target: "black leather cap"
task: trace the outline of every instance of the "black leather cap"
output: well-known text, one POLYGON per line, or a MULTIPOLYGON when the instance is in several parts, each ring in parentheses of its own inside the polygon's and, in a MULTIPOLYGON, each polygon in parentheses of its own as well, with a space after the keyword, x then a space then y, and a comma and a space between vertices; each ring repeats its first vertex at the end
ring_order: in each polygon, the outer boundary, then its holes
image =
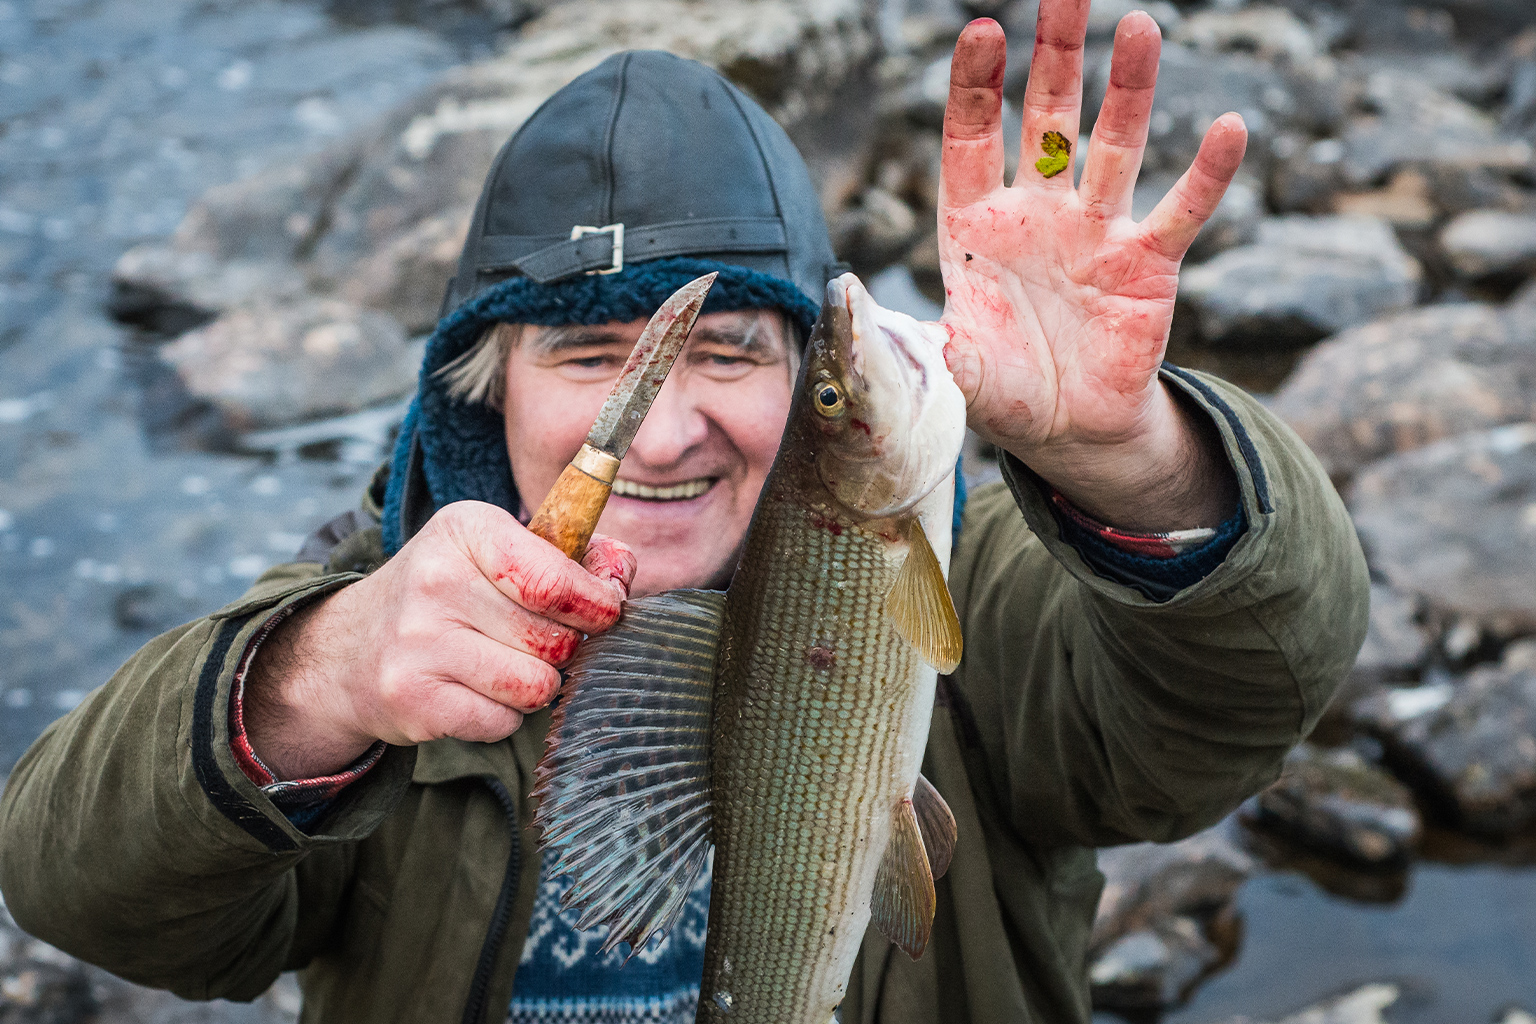
POLYGON ((818 198, 803 161, 784 131, 749 97, 709 67, 660 51, 634 51, 613 56, 551 96, 518 130, 495 157, 476 209, 457 272, 444 299, 445 314, 497 281, 520 274, 544 284, 614 267, 621 224, 623 265, 671 256, 701 257, 741 266, 790 281, 818 303, 826 281, 844 268, 836 264, 818 198), (575 228, 600 229, 571 237, 575 228))

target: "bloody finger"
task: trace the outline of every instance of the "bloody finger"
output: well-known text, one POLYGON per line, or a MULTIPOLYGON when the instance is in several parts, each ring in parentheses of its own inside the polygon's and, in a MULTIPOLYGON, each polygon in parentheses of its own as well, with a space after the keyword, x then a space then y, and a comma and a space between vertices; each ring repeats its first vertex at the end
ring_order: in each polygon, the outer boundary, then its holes
POLYGON ((1136 11, 1123 18, 1117 27, 1108 88, 1094 130, 1083 173, 1080 193, 1089 212, 1104 219, 1129 213, 1133 190, 1145 151, 1160 54, 1160 33, 1155 21, 1144 12, 1136 11))
POLYGON ((1001 185, 1003 164, 1002 87, 1006 58, 1006 42, 1001 27, 992 19, 978 19, 966 26, 958 39, 951 64, 949 92, 945 110, 943 146, 941 162, 941 206, 963 206, 974 202, 1001 185))
POLYGON ((1216 120, 1206 134, 1191 166, 1140 226, 1143 243, 1167 259, 1181 261, 1202 226, 1215 210, 1240 165, 1246 146, 1247 130, 1239 114, 1229 112, 1216 120))

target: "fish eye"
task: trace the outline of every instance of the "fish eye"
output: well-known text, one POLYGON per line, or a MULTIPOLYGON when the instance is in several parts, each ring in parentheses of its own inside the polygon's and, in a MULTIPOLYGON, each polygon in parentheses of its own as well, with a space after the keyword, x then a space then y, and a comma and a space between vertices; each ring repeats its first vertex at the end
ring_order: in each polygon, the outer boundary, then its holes
POLYGON ((829 382, 824 382, 817 386, 814 397, 814 401, 817 412, 826 417, 832 417, 838 415, 844 408, 844 398, 841 390, 836 384, 829 382))

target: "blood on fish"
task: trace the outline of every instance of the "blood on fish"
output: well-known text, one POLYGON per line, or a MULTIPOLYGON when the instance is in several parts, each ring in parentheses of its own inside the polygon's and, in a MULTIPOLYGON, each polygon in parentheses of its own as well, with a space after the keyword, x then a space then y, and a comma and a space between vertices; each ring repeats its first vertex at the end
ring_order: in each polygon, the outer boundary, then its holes
POLYGON ((834 536, 841 536, 843 532, 843 526, 835 520, 822 515, 816 512, 810 512, 810 520, 813 526, 827 531, 834 536))
POLYGON ((865 422, 856 418, 850 418, 849 422, 852 427, 861 431, 868 436, 872 436, 871 427, 865 422))
POLYGON ((807 649, 806 660, 813 668, 819 671, 827 671, 834 667, 836 660, 836 653, 828 647, 820 644, 816 644, 807 649))

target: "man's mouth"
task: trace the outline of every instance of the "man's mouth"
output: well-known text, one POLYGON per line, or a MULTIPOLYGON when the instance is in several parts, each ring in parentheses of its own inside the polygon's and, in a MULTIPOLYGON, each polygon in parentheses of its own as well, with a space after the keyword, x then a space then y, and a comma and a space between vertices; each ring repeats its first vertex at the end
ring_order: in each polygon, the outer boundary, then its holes
POLYGON ((667 486, 651 486, 619 478, 613 482, 612 493, 617 495, 651 501, 677 501, 688 500, 704 494, 715 484, 717 478, 698 478, 667 486))

